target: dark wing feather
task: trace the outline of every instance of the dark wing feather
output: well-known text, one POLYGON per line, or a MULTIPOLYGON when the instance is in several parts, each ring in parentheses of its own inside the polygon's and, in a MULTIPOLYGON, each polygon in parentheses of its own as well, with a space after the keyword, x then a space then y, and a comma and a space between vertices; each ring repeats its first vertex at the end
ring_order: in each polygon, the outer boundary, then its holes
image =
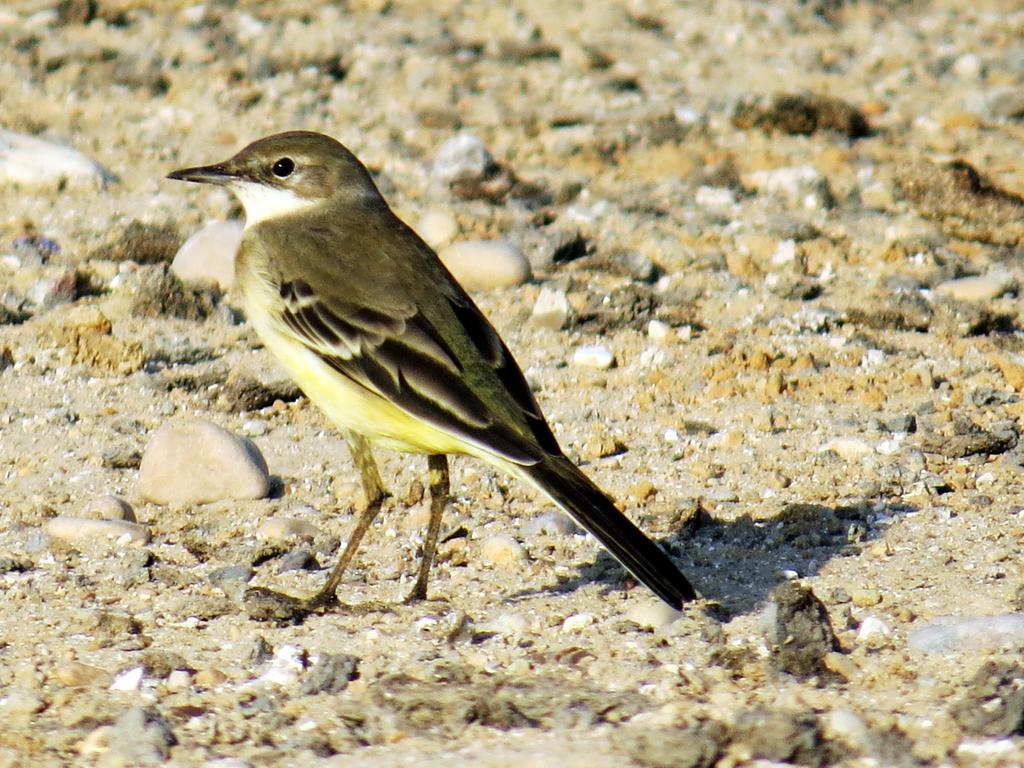
MULTIPOLYGON (((332 368, 364 388, 388 400, 414 416, 518 464, 533 465, 543 457, 532 441, 498 418, 464 380, 461 360, 437 330, 411 303, 397 312, 382 314, 364 306, 348 308, 336 301, 329 308, 303 279, 281 283, 282 319, 297 339, 316 352, 332 368)), ((534 417, 547 429, 525 382, 507 350, 474 306, 472 312, 458 317, 474 344, 492 365, 528 396, 526 416, 531 422, 534 417), (518 377, 508 375, 508 365, 518 377)))

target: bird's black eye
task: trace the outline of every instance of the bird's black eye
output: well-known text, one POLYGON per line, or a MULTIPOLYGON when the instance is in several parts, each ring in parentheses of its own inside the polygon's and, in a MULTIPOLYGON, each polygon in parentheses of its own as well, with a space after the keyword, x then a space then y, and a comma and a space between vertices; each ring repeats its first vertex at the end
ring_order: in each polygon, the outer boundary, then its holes
POLYGON ((279 178, 285 178, 291 174, 294 171, 295 165, 294 161, 288 157, 284 157, 275 161, 271 169, 273 174, 279 178))

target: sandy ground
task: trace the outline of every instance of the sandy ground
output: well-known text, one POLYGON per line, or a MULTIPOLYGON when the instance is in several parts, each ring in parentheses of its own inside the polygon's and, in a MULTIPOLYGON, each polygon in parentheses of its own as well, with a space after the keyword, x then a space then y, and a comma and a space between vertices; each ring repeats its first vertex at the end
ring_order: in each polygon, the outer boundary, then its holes
POLYGON ((157 3, 11 2, 0 9, 0 127, 75 146, 118 176, 102 188, 0 185, 0 582, 0 765, 179 764, 388 766, 446 764, 493 766, 1022 765, 1021 636, 994 637, 994 619, 968 625, 960 642, 929 653, 910 636, 941 617, 1001 616, 1021 609, 1022 454, 1016 447, 1024 382, 1020 304, 1024 117, 1024 16, 1012 2, 717 2, 436 2, 157 3), (536 267, 532 283, 476 296, 524 368, 563 446, 687 572, 706 599, 666 625, 652 598, 588 538, 529 526, 552 509, 520 484, 472 461, 454 460, 454 499, 428 603, 405 605, 425 519, 423 458, 379 454, 385 479, 394 494, 340 591, 345 602, 378 608, 335 611, 283 627, 251 620, 218 584, 218 568, 253 566, 255 584, 311 593, 325 571, 279 571, 283 556, 303 546, 327 565, 362 504, 344 442, 306 401, 282 383, 229 293, 146 282, 201 223, 237 212, 228 196, 163 180, 171 168, 223 159, 254 138, 297 127, 336 135, 370 166, 393 206, 412 222, 433 206, 452 211, 464 237, 501 237, 521 247, 536 267), (138 459, 154 429, 187 414, 253 437, 276 480, 271 499, 173 507, 145 503, 137 493, 138 459), (103 494, 121 494, 153 536, 149 545, 67 545, 42 534, 48 518, 77 514, 103 494), (521 185, 499 194, 443 186, 429 175, 436 149, 459 130, 474 132, 521 185), (300 517, 324 533, 313 541, 270 547, 254 531, 273 516, 300 517), (575 314, 562 331, 527 321, 543 286, 567 292, 575 314), (617 367, 593 371, 570 364, 575 347, 598 343, 614 351, 617 367), (485 558, 483 544, 507 535, 526 556, 485 558), (63 276, 70 289, 40 306, 39 282, 63 276), (651 319, 670 326, 666 339, 649 336, 651 319))

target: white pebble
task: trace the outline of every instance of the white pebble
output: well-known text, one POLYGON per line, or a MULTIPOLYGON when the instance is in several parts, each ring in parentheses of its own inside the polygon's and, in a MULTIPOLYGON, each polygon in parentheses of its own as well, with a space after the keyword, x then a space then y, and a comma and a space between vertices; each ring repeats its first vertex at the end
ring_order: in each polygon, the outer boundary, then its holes
POLYGON ((540 291, 531 313, 531 322, 536 326, 556 331, 562 329, 567 321, 570 313, 570 304, 566 293, 561 290, 545 286, 540 291))
POLYGON ((299 676, 305 669, 306 652, 300 645, 286 644, 278 648, 270 662, 270 668, 255 682, 260 683, 269 683, 284 687, 291 686, 297 683, 299 676))
POLYGON ((11 184, 32 187, 43 187, 60 188, 65 186, 99 188, 111 181, 115 181, 116 177, 93 160, 75 149, 31 136, 0 130, 0 184, 11 184))
POLYGON ((425 211, 415 226, 415 230, 427 244, 436 249, 452 241, 458 233, 458 224, 453 214, 447 209, 434 208, 425 211))
POLYGON ((524 548, 512 537, 506 534, 497 534, 486 537, 480 544, 481 557, 490 564, 497 566, 517 565, 525 560, 526 556, 524 548))
POLYGON ((248 437, 258 437, 266 434, 268 428, 266 422, 259 419, 249 419, 242 423, 241 431, 248 437))
POLYGON ((48 520, 44 526, 45 533, 51 537, 76 544, 97 543, 113 543, 117 545, 127 544, 141 546, 149 542, 150 534, 146 527, 138 524, 120 520, 77 518, 69 516, 60 516, 48 520))
POLYGON ((446 183, 462 180, 483 178, 494 162, 483 141, 473 134, 462 132, 445 141, 438 150, 434 160, 432 172, 435 177, 446 183))
POLYGON ((831 451, 847 461, 853 461, 858 460, 874 452, 874 449, 865 441, 861 439, 849 437, 838 437, 831 440, 824 444, 821 448, 821 452, 831 451))
POLYGON ((256 446, 249 440, 236 436, 211 422, 195 419, 183 419, 167 423, 153 434, 143 454, 138 481, 140 495, 147 500, 162 504, 206 503, 227 499, 263 499, 270 491, 270 479, 266 462, 256 446))
POLYGON ((892 628, 885 622, 881 619, 875 616, 867 616, 861 623, 857 635, 858 640, 862 642, 876 642, 887 639, 892 636, 893 632, 892 628))
POLYGON ((558 510, 549 510, 524 523, 521 528, 522 533, 527 536, 545 535, 564 536, 574 535, 580 532, 579 528, 569 516, 558 510))
POLYGON ((178 277, 184 280, 194 280, 209 279, 215 280, 224 291, 229 290, 234 285, 234 267, 235 257, 242 237, 243 223, 236 220, 211 222, 190 236, 181 246, 172 261, 171 268, 178 277))
POLYGON ((683 612, 675 609, 662 601, 646 601, 634 606, 627 611, 624 618, 643 628, 656 629, 668 625, 682 616, 683 612))
POLYGON ((209 760, 201 764, 201 768, 252 768, 252 764, 240 758, 234 757, 225 757, 209 760))
POLYGON ((672 328, 669 324, 658 320, 651 320, 648 324, 648 336, 655 341, 663 341, 670 335, 672 328))
POLYGON ((292 538, 315 538, 320 532, 318 528, 310 522, 294 518, 278 517, 267 520, 260 524, 256 531, 256 537, 261 540, 280 541, 292 538))
POLYGON ((581 366, 604 370, 613 367, 616 361, 613 353, 606 347, 599 345, 578 347, 574 352, 573 357, 573 363, 581 366))
POLYGON ((869 730, 863 718, 852 710, 845 708, 841 708, 830 711, 824 718, 823 725, 825 734, 830 740, 837 739, 849 747, 860 749, 866 745, 870 736, 869 730))
POLYGON ((592 625, 595 621, 595 615, 591 612, 581 612, 570 616, 565 619, 562 624, 562 629, 568 632, 577 632, 586 627, 592 625))
POLYGON ((108 690, 114 691, 133 692, 139 689, 144 676, 144 667, 140 666, 125 671, 117 675, 108 690))
POLYGON ((1013 277, 1004 272, 994 271, 982 276, 965 277, 944 282, 935 288, 935 292, 961 301, 990 301, 1016 288, 1016 282, 1013 277))
POLYGON ((507 636, 522 636, 529 630, 529 623, 525 617, 518 613, 506 612, 489 621, 482 623, 479 628, 507 636))
POLYGON ((795 166, 753 172, 743 179, 746 184, 761 193, 780 198, 794 207, 802 207, 809 210, 818 210, 832 206, 833 198, 827 180, 812 166, 795 166))
POLYGON ((488 290, 519 285, 530 279, 532 273, 529 262, 520 250, 510 243, 502 240, 469 240, 452 243, 439 252, 440 259, 460 284, 467 290, 488 290))
POLYGON ((951 70, 960 80, 967 82, 975 81, 979 79, 983 73, 984 67, 982 60, 977 54, 971 53, 967 53, 958 57, 952 65, 951 70))
POLYGON ((82 512, 82 517, 91 519, 124 521, 133 523, 137 522, 134 510, 128 502, 118 496, 111 494, 106 494, 93 499, 86 504, 82 512))
POLYGON ((735 193, 731 189, 724 187, 700 186, 696 192, 694 200, 699 207, 715 209, 720 208, 727 208, 732 206, 736 203, 735 193))

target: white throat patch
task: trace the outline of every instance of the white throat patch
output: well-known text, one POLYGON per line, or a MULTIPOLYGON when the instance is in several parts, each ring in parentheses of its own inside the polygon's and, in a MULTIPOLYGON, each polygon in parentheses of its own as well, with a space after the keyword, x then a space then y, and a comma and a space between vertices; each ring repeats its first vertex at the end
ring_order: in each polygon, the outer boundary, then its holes
POLYGON ((231 185, 231 189, 238 197, 246 212, 246 229, 263 221, 300 212, 318 205, 321 201, 307 199, 300 197, 290 190, 280 189, 248 181, 240 181, 231 185))

